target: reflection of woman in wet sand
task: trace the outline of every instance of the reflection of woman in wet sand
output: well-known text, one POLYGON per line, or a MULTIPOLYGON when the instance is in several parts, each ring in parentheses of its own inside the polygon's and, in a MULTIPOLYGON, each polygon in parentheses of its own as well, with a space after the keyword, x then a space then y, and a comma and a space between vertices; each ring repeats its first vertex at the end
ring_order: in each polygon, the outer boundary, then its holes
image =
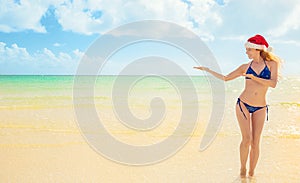
POLYGON ((259 147, 260 139, 265 119, 268 114, 268 107, 266 104, 266 94, 269 87, 275 88, 277 83, 278 75, 278 69, 281 61, 278 57, 271 53, 271 49, 265 39, 260 35, 256 35, 256 36, 249 38, 245 45, 246 49, 246 53, 252 61, 242 65, 226 76, 215 72, 206 67, 195 67, 193 68, 203 70, 210 73, 214 76, 225 81, 232 80, 240 76, 245 76, 245 88, 237 100, 236 107, 236 115, 240 128, 242 136, 242 140, 240 146, 240 160, 241 166, 240 173, 241 177, 246 177, 246 165, 249 152, 250 150, 250 159, 249 176, 253 176, 259 155, 259 147))

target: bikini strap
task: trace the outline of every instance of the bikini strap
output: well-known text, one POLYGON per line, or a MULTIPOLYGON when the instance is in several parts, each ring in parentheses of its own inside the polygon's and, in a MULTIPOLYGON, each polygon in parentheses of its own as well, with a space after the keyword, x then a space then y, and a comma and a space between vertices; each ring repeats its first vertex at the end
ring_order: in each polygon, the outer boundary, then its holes
POLYGON ((268 120, 268 105, 266 105, 267 118, 267 122, 268 120))
POLYGON ((250 67, 251 67, 253 62, 252 60, 249 66, 250 67))
POLYGON ((240 103, 243 102, 239 99, 241 98, 238 98, 237 103, 239 106, 240 110, 243 114, 245 118, 246 120, 247 118, 242 108, 240 103))
POLYGON ((267 66, 266 61, 264 59, 265 66, 267 66))

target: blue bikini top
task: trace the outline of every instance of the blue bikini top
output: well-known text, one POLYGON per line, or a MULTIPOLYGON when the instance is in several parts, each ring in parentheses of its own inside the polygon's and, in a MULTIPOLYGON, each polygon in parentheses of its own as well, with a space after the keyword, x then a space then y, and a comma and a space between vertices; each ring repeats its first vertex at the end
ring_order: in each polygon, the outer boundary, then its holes
MULTIPOLYGON (((271 72, 267 66, 266 62, 264 60, 265 65, 264 69, 259 73, 259 75, 253 70, 251 66, 253 61, 252 61, 246 73, 247 74, 252 74, 257 77, 265 79, 270 79, 271 77, 271 72)), ((252 78, 246 77, 246 79, 250 79, 252 78)))

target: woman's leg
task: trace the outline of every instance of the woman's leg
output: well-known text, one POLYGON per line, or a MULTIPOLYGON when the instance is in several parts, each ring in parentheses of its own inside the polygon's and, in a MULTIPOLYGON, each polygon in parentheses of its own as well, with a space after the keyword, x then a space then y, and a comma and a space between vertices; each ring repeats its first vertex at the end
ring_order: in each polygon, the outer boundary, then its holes
POLYGON ((264 108, 257 111, 252 114, 252 138, 250 156, 250 161, 249 176, 253 176, 254 174, 254 170, 255 168, 259 157, 260 139, 263 128, 266 115, 266 108, 264 108))
POLYGON ((248 111, 242 102, 240 102, 240 107, 238 103, 236 106, 236 116, 238 121, 242 136, 242 140, 240 146, 240 156, 241 170, 240 174, 242 177, 246 176, 246 165, 248 157, 249 151, 249 147, 251 143, 251 136, 250 119, 250 115, 248 111), (242 107, 243 112, 241 110, 242 107))

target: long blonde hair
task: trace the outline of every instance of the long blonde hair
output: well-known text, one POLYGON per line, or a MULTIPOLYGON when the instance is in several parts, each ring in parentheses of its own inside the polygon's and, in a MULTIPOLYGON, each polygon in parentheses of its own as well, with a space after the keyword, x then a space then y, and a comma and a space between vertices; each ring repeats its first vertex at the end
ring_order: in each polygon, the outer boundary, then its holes
POLYGON ((266 51, 262 50, 260 50, 260 56, 266 61, 275 61, 278 65, 278 76, 281 76, 281 73, 280 73, 283 61, 281 61, 283 60, 271 52, 266 51))

